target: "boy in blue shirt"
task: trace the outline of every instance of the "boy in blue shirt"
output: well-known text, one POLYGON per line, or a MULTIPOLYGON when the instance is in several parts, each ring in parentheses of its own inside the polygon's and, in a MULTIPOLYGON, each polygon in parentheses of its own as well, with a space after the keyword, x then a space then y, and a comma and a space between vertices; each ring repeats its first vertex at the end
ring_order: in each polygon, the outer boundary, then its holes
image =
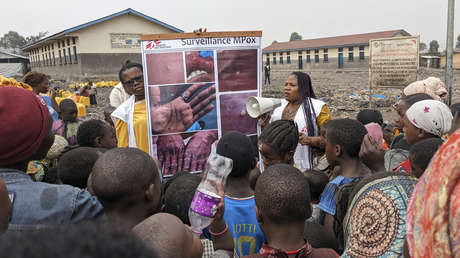
POLYGON ((361 180, 369 171, 367 167, 359 160, 359 153, 363 139, 367 132, 366 128, 358 120, 344 119, 338 119, 329 121, 326 133, 326 155, 328 163, 332 166, 340 166, 341 169, 339 175, 327 184, 322 194, 318 208, 322 210, 324 217, 323 223, 326 228, 335 234, 334 229, 334 216, 336 213, 336 204, 335 200, 338 191, 342 185, 361 180))
POLYGON ((256 162, 256 153, 250 138, 240 132, 232 131, 225 134, 219 141, 217 148, 217 154, 233 159, 233 168, 226 182, 225 197, 225 209, 224 218, 228 225, 230 231, 232 232, 236 253, 241 256, 257 253, 265 241, 265 237, 258 224, 254 207, 255 205, 254 192, 250 185, 249 175, 251 170, 255 168, 256 162))

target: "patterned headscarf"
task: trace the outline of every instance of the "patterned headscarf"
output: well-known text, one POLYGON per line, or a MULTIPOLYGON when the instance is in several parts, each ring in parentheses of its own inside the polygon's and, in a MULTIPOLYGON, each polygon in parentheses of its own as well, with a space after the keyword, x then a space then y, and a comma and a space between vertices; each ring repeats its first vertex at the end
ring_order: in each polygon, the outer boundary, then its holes
POLYGON ((440 137, 444 134, 448 133, 451 128, 453 117, 450 110, 448 106, 443 103, 439 101, 433 100, 425 100, 414 103, 407 111, 406 115, 408 119, 414 126, 427 132, 440 137))
POLYGON ((425 171, 416 187, 410 200, 407 215, 407 239, 410 255, 412 257, 460 257, 460 130, 457 130, 439 150, 433 158, 429 166, 425 171))
POLYGON ((351 196, 352 200, 349 205, 348 211, 344 221, 345 250, 342 257, 400 257, 403 253, 403 246, 406 233, 405 223, 406 219, 406 210, 409 199, 418 180, 405 173, 392 173, 388 172, 375 174, 362 180, 355 188, 351 196))
POLYGON ((403 92, 405 96, 412 95, 418 93, 425 93, 429 95, 434 99, 439 101, 443 98, 447 97, 448 92, 447 91, 445 85, 439 78, 434 77, 430 77, 426 79, 414 82, 410 84, 405 88, 403 92))

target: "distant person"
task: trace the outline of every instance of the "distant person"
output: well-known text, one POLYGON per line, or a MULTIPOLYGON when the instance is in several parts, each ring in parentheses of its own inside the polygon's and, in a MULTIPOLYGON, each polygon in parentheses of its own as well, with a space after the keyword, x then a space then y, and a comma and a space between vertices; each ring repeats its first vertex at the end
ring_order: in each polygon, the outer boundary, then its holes
POLYGON ((441 80, 441 79, 434 77, 428 77, 427 79, 414 82, 405 87, 403 91, 404 95, 407 96, 412 95, 418 93, 424 93, 429 95, 434 99, 440 101, 448 97, 448 92, 445 85, 441 80))
POLYGON ((12 201, 12 210, 9 222, 9 231, 18 231, 31 230, 65 224, 78 223, 90 219, 100 218, 103 214, 103 209, 96 197, 92 197, 89 192, 67 185, 56 185, 33 181, 25 172, 30 160, 40 160, 44 158, 54 141, 54 135, 51 130, 52 121, 47 106, 33 93, 27 90, 10 87, 0 87, 0 120, 2 124, 0 128, 0 176, 5 182, 12 201))
POLYGON ((55 99, 56 93, 54 89, 49 85, 49 81, 48 76, 42 73, 34 71, 31 71, 26 74, 23 79, 24 82, 32 87, 34 92, 41 97, 45 102, 48 108, 50 114, 54 122, 58 119, 59 106, 55 99), (39 95, 40 94, 44 94, 49 93, 49 97, 44 95, 39 95))
POLYGON ((60 102, 59 107, 60 111, 59 113, 60 119, 54 122, 52 129, 54 133, 59 135, 65 138, 68 142, 70 146, 77 145, 77 135, 78 129, 82 121, 76 117, 78 112, 77 107, 74 101, 70 99, 65 99, 60 102))
POLYGON ((96 99, 97 93, 97 89, 95 85, 94 86, 92 82, 91 81, 89 86, 90 88, 88 92, 89 93, 90 105, 92 106, 97 105, 97 97, 96 99))
POLYGON ((267 80, 269 85, 270 85, 270 71, 271 69, 269 63, 268 63, 264 66, 265 80, 264 84, 266 85, 267 84, 267 80))

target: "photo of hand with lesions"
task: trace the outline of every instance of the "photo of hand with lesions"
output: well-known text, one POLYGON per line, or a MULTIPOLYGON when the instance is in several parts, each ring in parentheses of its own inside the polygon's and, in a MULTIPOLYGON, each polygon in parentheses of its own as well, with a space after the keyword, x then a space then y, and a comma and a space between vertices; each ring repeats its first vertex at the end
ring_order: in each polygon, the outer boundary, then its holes
POLYGON ((158 135, 182 132, 191 132, 203 130, 217 129, 216 90, 214 83, 197 83, 193 84, 185 84, 161 86, 149 86, 150 103, 151 130, 153 135, 158 135))

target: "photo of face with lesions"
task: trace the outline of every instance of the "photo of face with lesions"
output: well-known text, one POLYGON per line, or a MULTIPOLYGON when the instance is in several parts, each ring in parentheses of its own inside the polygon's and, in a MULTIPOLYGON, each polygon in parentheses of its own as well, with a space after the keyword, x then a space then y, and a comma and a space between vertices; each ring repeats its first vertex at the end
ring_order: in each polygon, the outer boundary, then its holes
POLYGON ((219 92, 253 90, 257 90, 258 75, 257 70, 258 69, 257 62, 257 49, 251 49, 247 50, 217 50, 217 63, 219 83, 219 92))
POLYGON ((247 114, 246 107, 246 101, 248 97, 253 96, 257 96, 257 92, 251 92, 249 93, 240 93, 228 94, 220 95, 219 99, 220 101, 220 119, 221 125, 222 135, 229 131, 235 130, 248 135, 257 134, 257 119, 253 119, 247 114))
POLYGON ((217 119, 217 115, 215 87, 215 83, 195 83, 193 84, 185 84, 158 86, 149 86, 149 99, 151 126, 152 134, 157 135, 186 132, 191 132, 203 130, 218 129, 217 119))
POLYGON ((204 51, 189 51, 185 52, 186 74, 187 78, 187 82, 215 82, 214 67, 214 51, 210 50, 206 50, 204 51))
POLYGON ((148 85, 155 85, 168 84, 183 83, 185 82, 184 71, 183 52, 173 52, 171 53, 163 53, 147 54, 145 55, 146 59, 148 81, 148 85))

